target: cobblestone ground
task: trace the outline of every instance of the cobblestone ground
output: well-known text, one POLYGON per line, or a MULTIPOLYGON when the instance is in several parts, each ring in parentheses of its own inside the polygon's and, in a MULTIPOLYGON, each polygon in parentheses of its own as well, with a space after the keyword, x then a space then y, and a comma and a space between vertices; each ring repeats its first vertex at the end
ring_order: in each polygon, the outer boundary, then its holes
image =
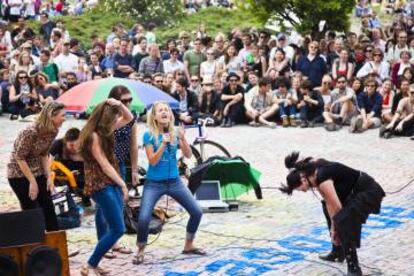
MULTIPOLYGON (((140 266, 131 265, 132 256, 119 256, 113 260, 103 260, 102 265, 112 269, 112 275, 167 275, 171 276, 187 275, 344 275, 347 265, 319 262, 317 254, 330 248, 329 239, 318 199, 311 193, 298 193, 289 198, 275 190, 265 189, 263 200, 259 201, 251 194, 242 197, 238 211, 221 214, 204 214, 196 243, 208 251, 208 257, 188 257, 180 254, 183 245, 187 215, 174 205, 169 207, 179 212, 165 226, 158 240, 148 247, 145 264, 140 266)), ((287 173, 283 163, 284 156, 292 150, 299 150, 305 155, 318 156, 340 161, 369 173, 388 191, 396 190, 414 176, 413 168, 414 156, 411 151, 414 143, 406 138, 387 140, 380 140, 376 130, 358 135, 351 135, 345 130, 329 134, 320 128, 310 129, 257 129, 244 126, 229 129, 209 128, 209 138, 220 142, 234 155, 241 155, 263 173, 260 184, 264 187, 277 187, 287 173)), ((366 275, 414 275, 412 248, 414 241, 414 185, 399 193, 387 196, 384 200, 382 212, 379 216, 371 216, 364 230, 364 238, 359 252, 361 265, 366 275)), ((0 117, 0 212, 18 209, 17 201, 6 182, 5 167, 16 133, 28 123, 10 122, 6 117, 0 117)), ((80 254, 70 259, 71 275, 79 275, 79 268, 89 257, 96 239, 92 210, 86 210, 81 228, 68 231, 69 250, 80 249, 80 254)), ((122 237, 122 243, 134 249, 135 235, 122 237)), ((83 121, 69 120, 64 126, 60 134, 69 127, 82 125, 83 121)), ((188 138, 194 137, 194 130, 188 130, 188 138)))

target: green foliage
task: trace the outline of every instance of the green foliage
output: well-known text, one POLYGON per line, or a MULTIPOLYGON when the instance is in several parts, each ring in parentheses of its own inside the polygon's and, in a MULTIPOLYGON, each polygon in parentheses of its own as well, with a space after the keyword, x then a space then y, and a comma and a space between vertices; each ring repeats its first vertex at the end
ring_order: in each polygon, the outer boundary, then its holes
MULTIPOLYGON (((94 9, 80 16, 64 16, 51 19, 53 20, 62 19, 69 33, 72 38, 76 38, 80 40, 83 47, 87 48, 91 47, 90 35, 95 34, 105 39, 111 32, 112 26, 118 23, 121 23, 128 28, 134 24, 134 20, 130 18, 125 16, 121 16, 110 13, 104 12, 100 10, 94 9)), ((40 26, 40 22, 36 21, 30 21, 29 25, 38 33, 40 26)))
POLYGON ((206 27, 208 35, 214 37, 218 32, 229 33, 236 27, 241 29, 252 28, 260 28, 264 26, 259 19, 255 17, 251 11, 239 9, 232 10, 216 7, 211 7, 200 10, 199 12, 185 16, 171 28, 170 27, 156 28, 157 42, 164 42, 169 38, 177 38, 180 31, 186 31, 190 32, 197 31, 200 25, 204 25, 206 27))
MULTIPOLYGON (((173 27, 166 26, 162 27, 157 27, 155 31, 158 43, 164 44, 168 38, 177 38, 180 31, 184 30, 189 32, 196 31, 201 24, 205 25, 210 36, 213 36, 219 32, 228 33, 234 28, 238 27, 242 29, 254 27, 259 28, 263 26, 260 21, 250 12, 239 9, 237 10, 232 10, 221 8, 206 8, 195 14, 182 16, 180 21, 176 22, 173 27)), ((95 34, 105 39, 111 32, 112 26, 118 23, 122 23, 126 28, 130 28, 138 21, 134 18, 105 11, 101 8, 89 11, 81 16, 66 16, 52 19, 52 20, 61 19, 63 20, 67 29, 72 37, 79 39, 85 48, 91 47, 90 35, 95 34)), ((29 25, 37 32, 41 24, 37 21, 30 21, 29 25)))
POLYGON ((257 17, 263 22, 267 22, 268 19, 274 17, 280 24, 284 24, 287 22, 292 25, 298 30, 302 32, 317 32, 319 20, 325 20, 328 29, 340 31, 345 31, 349 29, 350 23, 350 17, 352 10, 355 5, 355 0, 247 0, 239 4, 246 9, 253 9, 257 17))
POLYGON ((137 22, 147 23, 152 22, 159 26, 170 26, 175 23, 176 19, 182 17, 184 14, 183 6, 180 0, 127 0, 118 1, 110 0, 102 0, 99 6, 99 8, 106 12, 117 14, 121 14, 128 17, 134 17, 137 22))

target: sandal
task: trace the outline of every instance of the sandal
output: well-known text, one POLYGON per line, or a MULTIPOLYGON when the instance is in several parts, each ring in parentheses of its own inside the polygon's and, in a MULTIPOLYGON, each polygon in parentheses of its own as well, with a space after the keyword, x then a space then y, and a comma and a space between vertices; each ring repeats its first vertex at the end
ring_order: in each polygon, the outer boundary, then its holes
POLYGON ((134 255, 132 263, 135 265, 139 265, 143 263, 144 261, 144 254, 139 254, 141 255, 134 255))
POLYGON ((111 249, 115 252, 118 252, 122 254, 129 254, 133 253, 133 251, 125 246, 121 246, 119 247, 111 249))
POLYGON ((115 259, 116 257, 115 253, 114 255, 114 251, 115 250, 111 249, 106 253, 105 253, 104 257, 108 259, 115 259))
POLYGON ((98 266, 95 270, 101 275, 109 275, 111 271, 110 269, 99 267, 98 266))
POLYGON ((108 275, 109 273, 110 272, 106 272, 106 274, 104 274, 100 272, 100 268, 96 268, 94 269, 90 267, 86 266, 83 266, 80 271, 81 276, 88 276, 90 275, 95 276, 99 276, 108 275))
POLYGON ((190 250, 184 250, 183 249, 182 254, 189 255, 199 255, 203 256, 207 254, 205 251, 199 248, 194 248, 190 250))

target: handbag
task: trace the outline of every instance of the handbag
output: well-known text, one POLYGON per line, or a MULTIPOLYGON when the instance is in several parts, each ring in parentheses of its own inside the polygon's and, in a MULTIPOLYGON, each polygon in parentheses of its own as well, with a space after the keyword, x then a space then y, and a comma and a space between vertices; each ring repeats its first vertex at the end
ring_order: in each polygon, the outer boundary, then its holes
MULTIPOLYGON (((129 201, 124 207, 124 221, 126 229, 126 234, 133 234, 138 233, 138 222, 140 206, 138 201, 129 201)), ((152 217, 149 224, 149 234, 157 234, 162 231, 162 227, 165 221, 165 216, 160 215, 160 211, 165 214, 160 208, 155 208, 152 214, 152 217)))
POLYGON ((80 227, 81 223, 82 210, 75 202, 68 188, 66 186, 61 192, 55 193, 52 197, 53 203, 55 207, 55 212, 57 216, 58 226, 60 230, 64 230, 69 229, 80 227))

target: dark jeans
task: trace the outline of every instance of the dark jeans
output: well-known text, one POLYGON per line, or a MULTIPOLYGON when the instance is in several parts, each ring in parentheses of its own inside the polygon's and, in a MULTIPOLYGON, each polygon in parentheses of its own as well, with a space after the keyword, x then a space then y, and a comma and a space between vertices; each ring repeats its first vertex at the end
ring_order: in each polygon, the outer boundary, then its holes
POLYGON ((401 121, 402 120, 399 120, 395 123, 393 128, 391 129, 391 133, 396 136, 404 136, 408 137, 413 135, 414 133, 414 118, 403 123, 403 127, 401 131, 396 131, 396 129, 395 129, 401 121))
POLYGON ((8 112, 13 115, 19 115, 24 118, 24 117, 35 114, 36 113, 32 111, 25 107, 25 105, 20 102, 16 103, 11 103, 8 108, 8 112))
MULTIPOLYGON (((239 122, 243 121, 244 107, 244 105, 242 101, 239 102, 231 106, 229 109, 227 116, 224 117, 234 122, 239 122)), ((222 105, 224 110, 224 108, 228 102, 223 102, 222 105)))
POLYGON ((58 230, 58 224, 56 215, 50 192, 47 189, 47 180, 45 176, 40 176, 35 179, 38 185, 39 192, 37 197, 35 200, 31 200, 29 196, 29 188, 30 182, 25 178, 9 178, 8 180, 10 185, 17 197, 20 203, 22 210, 35 209, 41 207, 43 210, 45 218, 46 230, 49 231, 54 231, 58 230))
POLYGON ((290 117, 295 117, 297 112, 296 107, 297 106, 291 105, 285 105, 284 103, 280 103, 279 106, 279 114, 281 118, 289 116, 290 117))
POLYGON ((170 196, 183 206, 190 215, 190 218, 187 224, 187 234, 186 238, 189 240, 193 240, 202 216, 202 210, 191 193, 179 177, 168 182, 157 182, 149 180, 145 181, 141 204, 141 208, 139 212, 138 225, 138 230, 137 243, 141 246, 146 245, 147 241, 150 219, 151 221, 152 212, 155 205, 162 195, 166 195, 170 196))
POLYGON ((300 108, 300 119, 304 121, 310 121, 314 123, 322 123, 323 121, 324 120, 322 115, 323 111, 323 110, 317 107, 313 107, 306 105, 300 108))
POLYGON ((96 207, 95 222, 97 230, 98 242, 93 253, 88 262, 90 266, 97 267, 100 261, 107 251, 116 243, 119 238, 121 238, 125 231, 125 226, 123 216, 123 202, 120 187, 113 185, 107 185, 104 189, 94 193, 91 196, 96 203, 96 207))

